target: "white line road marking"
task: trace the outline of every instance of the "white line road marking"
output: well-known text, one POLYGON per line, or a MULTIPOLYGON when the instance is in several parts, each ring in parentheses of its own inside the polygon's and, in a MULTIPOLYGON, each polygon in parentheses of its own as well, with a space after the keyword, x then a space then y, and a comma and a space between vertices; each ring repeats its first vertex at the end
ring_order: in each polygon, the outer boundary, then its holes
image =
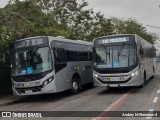
MULTIPOLYGON (((156 96, 153 101, 152 103, 155 103, 153 104, 157 103, 157 102, 159 95, 158 97, 156 96)), ((153 118, 151 117, 146 117, 146 120, 151 120, 153 118)), ((149 112, 153 112, 155 110, 153 109, 149 109, 149 112)), ((159 88, 157 91, 157 95, 158 94, 160 93, 160 89, 159 88)), ((160 88, 160 86, 158 87, 160 88)))
POLYGON ((158 97, 155 97, 153 101, 153 103, 156 103, 158 99, 158 97))

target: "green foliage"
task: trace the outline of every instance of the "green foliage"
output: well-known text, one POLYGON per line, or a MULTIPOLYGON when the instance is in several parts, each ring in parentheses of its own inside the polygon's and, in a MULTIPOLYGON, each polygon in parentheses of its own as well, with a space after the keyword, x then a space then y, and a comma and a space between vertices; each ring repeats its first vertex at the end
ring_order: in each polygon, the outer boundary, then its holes
POLYGON ((113 24, 114 33, 117 34, 136 34, 140 36, 149 42, 153 44, 156 39, 158 39, 157 35, 152 33, 148 33, 145 27, 143 27, 143 25, 139 23, 134 19, 129 19, 127 20, 115 18, 111 18, 111 20, 113 24))
POLYGON ((26 0, 22 1, 16 0, 10 0, 9 4, 4 8, 0 9, 0 61, 5 61, 6 56, 9 52, 9 44, 15 40, 27 37, 51 35, 49 36, 63 36, 67 38, 74 39, 79 39, 83 40, 90 41, 97 37, 115 34, 137 34, 152 43, 157 39, 156 35, 152 33, 148 33, 143 25, 139 23, 133 19, 123 20, 125 19, 112 18, 106 19, 100 12, 96 13, 92 9, 88 9, 88 3, 84 0, 26 0))
POLYGON ((18 0, 12 0, 10 4, 8 4, 5 8, 1 9, 0 10, 0 33, 1 31, 0 38, 0 60, 3 61, 4 61, 6 57, 6 53, 8 53, 9 48, 9 44, 14 41, 18 39, 29 37, 38 36, 43 36, 48 35, 53 36, 62 35, 66 37, 70 36, 69 35, 69 29, 59 24, 58 23, 58 22, 54 20, 54 16, 52 14, 44 12, 41 7, 36 4, 31 0, 26 0, 21 2, 18 0))

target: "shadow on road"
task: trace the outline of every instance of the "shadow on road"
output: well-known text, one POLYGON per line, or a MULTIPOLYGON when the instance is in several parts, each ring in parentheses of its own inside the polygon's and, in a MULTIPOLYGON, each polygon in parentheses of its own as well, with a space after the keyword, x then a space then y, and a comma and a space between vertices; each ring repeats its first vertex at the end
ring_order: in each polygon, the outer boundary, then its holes
POLYGON ((17 104, 22 103, 27 103, 42 102, 53 102, 67 98, 72 97, 80 96, 85 92, 88 90, 90 90, 94 88, 92 84, 90 84, 82 86, 82 90, 77 94, 73 95, 69 92, 69 90, 63 92, 55 93, 47 94, 37 95, 27 96, 19 100, 17 100, 13 102, 8 104, 9 105, 17 104))
POLYGON ((106 90, 104 87, 104 90, 98 93, 98 95, 102 95, 113 94, 123 94, 128 93, 131 89, 132 91, 133 87, 128 87, 114 88, 109 88, 109 90, 106 86, 106 90))

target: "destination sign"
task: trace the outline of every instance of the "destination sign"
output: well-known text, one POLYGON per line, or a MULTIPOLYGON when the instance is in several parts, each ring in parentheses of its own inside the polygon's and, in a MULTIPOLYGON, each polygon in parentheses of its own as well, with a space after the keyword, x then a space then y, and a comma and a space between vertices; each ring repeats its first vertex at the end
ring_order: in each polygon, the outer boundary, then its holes
POLYGON ((40 38, 25 39, 27 40, 18 41, 14 43, 14 48, 20 48, 30 46, 37 45, 44 44, 48 43, 48 39, 44 37, 39 37, 40 38))
POLYGON ((115 43, 126 42, 131 41, 133 37, 127 37, 129 36, 125 37, 117 37, 103 38, 97 39, 95 40, 95 44, 104 44, 115 43))
POLYGON ((126 42, 128 40, 125 38, 114 38, 110 39, 103 39, 103 43, 109 43, 122 42, 126 42))

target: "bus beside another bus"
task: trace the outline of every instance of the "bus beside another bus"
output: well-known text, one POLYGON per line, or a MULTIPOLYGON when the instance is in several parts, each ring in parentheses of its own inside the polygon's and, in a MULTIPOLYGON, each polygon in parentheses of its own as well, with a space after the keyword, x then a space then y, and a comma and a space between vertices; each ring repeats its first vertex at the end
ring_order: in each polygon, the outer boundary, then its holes
POLYGON ((94 84, 95 86, 99 86, 116 87, 137 86, 143 87, 146 81, 150 78, 154 76, 156 67, 155 60, 156 55, 155 51, 156 51, 153 45, 137 35, 131 34, 124 34, 120 35, 116 35, 108 36, 101 37, 94 39, 93 48, 93 72, 94 84))
POLYGON ((79 40, 71 40, 61 37, 41 36, 37 36, 39 37, 34 37, 18 40, 11 45, 11 71, 12 89, 14 95, 32 95, 39 94, 54 93, 64 91, 69 89, 73 93, 77 93, 80 89, 82 85, 93 82, 92 71, 91 52, 92 54, 92 43, 79 40))

